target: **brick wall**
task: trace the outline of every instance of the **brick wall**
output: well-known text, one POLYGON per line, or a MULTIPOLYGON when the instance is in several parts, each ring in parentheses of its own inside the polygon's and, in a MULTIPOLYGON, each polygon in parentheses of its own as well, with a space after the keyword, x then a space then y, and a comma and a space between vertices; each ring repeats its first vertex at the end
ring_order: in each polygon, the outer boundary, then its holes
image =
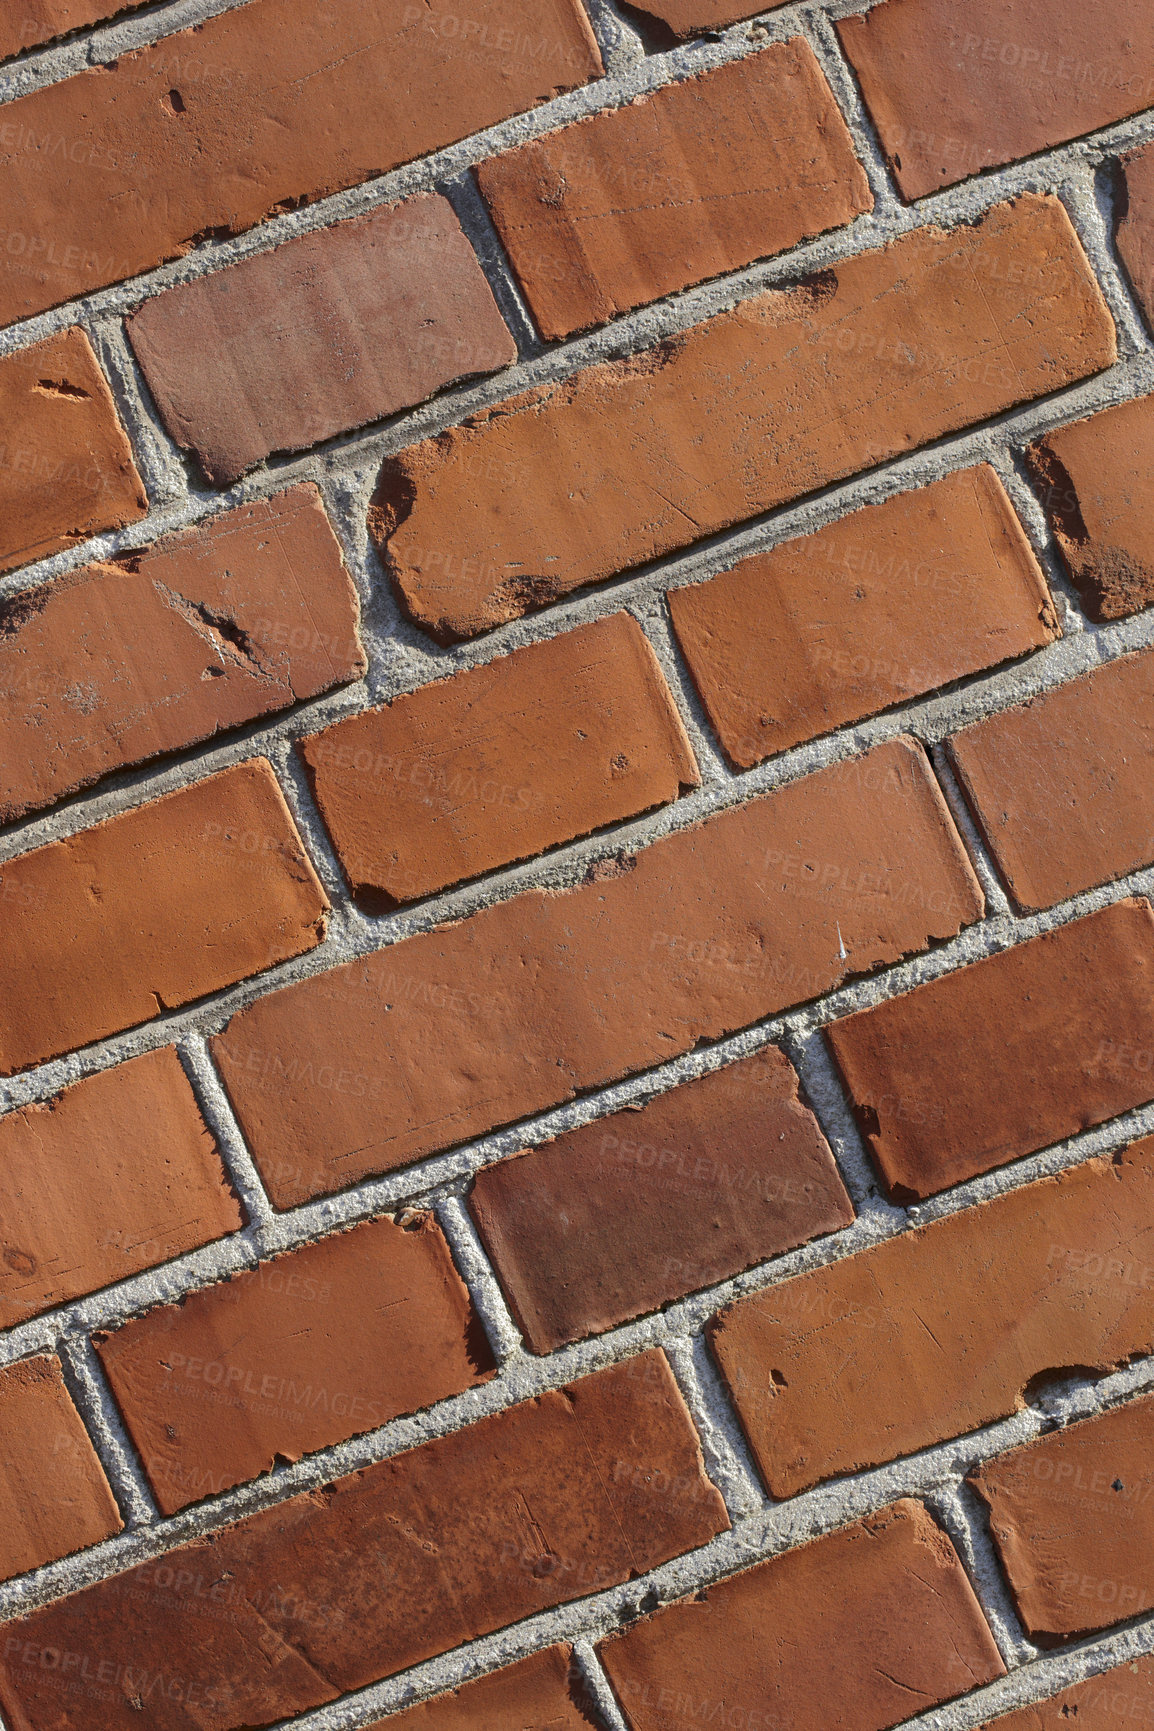
POLYGON ((1055 1730, 1154 1721, 1154 361, 1154 15, 1138 0, 802 0, 749 15, 738 0, 235 0, 13 0, 0 24, 0 1705, 6 1731, 233 1731, 290 1720, 304 1731, 736 1731, 1055 1730))

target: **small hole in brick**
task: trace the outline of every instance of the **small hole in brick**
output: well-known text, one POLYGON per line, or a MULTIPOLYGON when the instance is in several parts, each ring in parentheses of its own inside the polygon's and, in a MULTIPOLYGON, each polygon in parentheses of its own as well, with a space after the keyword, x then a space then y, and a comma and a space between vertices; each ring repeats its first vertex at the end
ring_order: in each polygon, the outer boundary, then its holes
POLYGON ((186 105, 182 96, 178 90, 174 89, 168 92, 166 100, 169 107, 174 114, 183 114, 186 110, 186 105))

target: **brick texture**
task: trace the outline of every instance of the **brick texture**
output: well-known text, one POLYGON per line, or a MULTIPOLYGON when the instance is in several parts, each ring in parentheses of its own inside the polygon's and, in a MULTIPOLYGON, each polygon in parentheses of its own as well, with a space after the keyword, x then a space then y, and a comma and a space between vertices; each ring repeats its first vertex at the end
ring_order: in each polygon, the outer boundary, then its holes
POLYGON ((1154 753, 1154 652, 1123 658, 1017 708, 1007 710, 953 736, 949 752, 1016 904, 1025 909, 1046 908, 1101 883, 1154 863, 1154 791, 1151 786, 1151 758, 1154 753))
POLYGON ((851 139, 810 47, 799 37, 742 60, 663 88, 652 96, 544 136, 479 166, 477 178, 542 334, 555 339, 695 283, 789 248, 809 236, 848 222, 873 206, 866 178, 854 154, 851 139), (750 159, 756 160, 758 185, 750 187, 750 159))
POLYGON ((328 905, 267 761, 255 758, 99 825, 8 861, 0 875, 0 894, 11 913, 0 930, 0 1073, 9 1074, 144 1021, 312 948, 320 941, 328 905))
POLYGON ((1154 1716, 1154 1665, 1149 1656, 1142 1656, 1076 1684, 1043 1702, 1023 1708, 988 1722, 988 1731, 1067 1731, 1070 1719, 1076 1719, 1080 1731, 1116 1731, 1119 1720, 1133 1719, 1139 1722, 1154 1716))
POLYGON ((861 1731, 880 1731, 909 1717, 912 1699, 928 1707, 1002 1675, 1003 1665, 953 1547, 920 1503, 907 1500, 657 1612, 599 1650, 633 1731, 662 1731, 681 1724, 708 1723, 787 1725, 795 1731, 822 1731, 832 1724, 852 1724, 861 1731))
POLYGON ((603 1722, 589 1703, 583 1681, 569 1649, 553 1645, 512 1666, 462 1686, 459 1690, 376 1723, 369 1731, 501 1731, 575 1731, 602 1730, 603 1722))
POLYGON ((1113 326, 1068 218, 1058 200, 1029 195, 953 232, 927 227, 845 263, 796 288, 771 292, 626 360, 603 363, 523 395, 387 460, 369 520, 411 618, 441 639, 466 637, 647 560, 1110 365, 1115 353, 1113 326))
POLYGON ((990 1528, 1021 1619, 1033 1639, 1046 1646, 1148 1612, 1154 1602, 1154 1472, 1151 1467, 1154 1432, 1154 1400, 1145 1397, 1080 1423, 988 1462, 972 1475, 973 1485, 989 1509, 990 1528))
POLYGON ((1025 460, 1033 475, 1066 567, 1091 618, 1105 620, 1126 616, 1149 606, 1154 599, 1154 540, 1147 503, 1154 480, 1154 397, 1144 397, 1061 427, 1026 449, 1025 460))
MULTIPOLYGON (((0 360, 0 418, 4 431, 0 446, 0 573, 64 550, 98 533, 130 524, 146 514, 147 499, 108 386, 85 334, 74 327, 0 360)), ((0 634, 7 630, 0 614, 0 634)))
POLYGON ((1154 328, 1154 148, 1149 146, 1123 155, 1119 164, 1121 196, 1118 207, 1119 218, 1116 231, 1116 245, 1148 325, 1154 328))
POLYGON ((885 0, 863 15, 842 19, 836 26, 904 198, 917 199, 978 172, 1037 153, 1148 108, 1154 100, 1154 17, 1128 0, 1101 0, 1091 9, 1071 0, 971 0, 961 11, 949 0, 885 0))
POLYGON ((770 1046, 754 1056, 667 1092, 641 1107, 602 1118, 522 1156, 480 1170, 469 1205, 532 1352, 543 1353, 711 1284, 852 1221, 853 1210, 817 1121, 799 1099, 797 1075, 780 1049, 770 1046))
POLYGON ((57 1358, 40 1355, 0 1368, 0 1482, 4 1491, 5 1518, 0 1547, 0 1578, 6 1578, 52 1561, 116 1534, 123 1525, 109 1486, 83 1424, 66 1389, 57 1358))
POLYGON ((475 1386, 492 1372, 493 1360, 480 1324, 432 1215, 419 1213, 398 1224, 387 1216, 303 1247, 96 1337, 98 1350, 162 1510, 166 1513, 326 1446, 475 1386))
POLYGON ((274 452, 299 450, 417 403, 464 375, 489 372, 516 359, 517 352, 472 248, 445 198, 429 195, 317 232, 146 301, 128 323, 129 336, 164 422, 176 443, 194 451, 209 481, 222 486, 274 452))
POLYGON ((302 742, 322 814, 356 894, 409 901, 674 799, 700 779, 689 740, 650 643, 634 620, 623 612, 400 697, 386 708, 358 715, 302 742))
POLYGON ((52 1307, 170 1259, 240 1228, 243 1216, 174 1050, 165 1048, 86 1079, 45 1104, 26 1107, 0 1118, 0 1216, 5 1224, 4 1258, 0 1266, 0 1326, 9 1327, 52 1307))
POLYGON ((922 750, 901 739, 624 857, 618 870, 566 893, 535 891, 260 999, 233 1019, 213 1048, 254 1153, 280 1207, 395 1167, 720 1036, 956 932, 982 912, 981 895, 922 750), (278 1181, 283 1151, 292 1148, 295 1165, 278 1181))
POLYGON ((20 595, 0 608, 0 821, 11 821, 134 763, 186 747, 360 676, 366 665, 358 637, 358 601, 315 487, 304 485, 211 518, 203 525, 167 538, 117 564, 92 566, 20 595))
POLYGON ((869 1148, 892 1197, 922 1198, 1116 1116, 1154 1097, 1154 1062, 1148 1030, 1154 1007, 1154 915, 1146 899, 1128 899, 832 1024, 826 1032, 869 1148))
POLYGON ((720 1497, 703 1473, 692 1426, 663 1354, 650 1352, 331 1483, 322 1495, 302 1495, 132 1571, 47 1606, 7 1626, 0 1703, 22 1731, 59 1727, 59 1693, 40 1658, 49 1645, 84 1655, 77 1674, 98 1688, 102 1731, 140 1726, 134 1695, 161 1693, 153 1679, 181 1678, 183 1709, 168 1722, 220 1731, 271 1723, 541 1610, 627 1579, 710 1539, 728 1525, 720 1497))
POLYGON ((4 110, 9 132, 0 135, 0 229, 25 241, 8 249, 25 270, 0 276, 0 324, 6 324, 184 254, 197 238, 211 231, 242 232, 276 211, 348 188, 597 77, 603 69, 589 26, 573 0, 470 0, 467 40, 451 0, 434 0, 418 9, 389 0, 365 0, 352 9, 340 0, 252 0, 120 59, 18 99, 4 110))
POLYGON ((1054 608, 1040 569, 994 470, 984 464, 850 515, 818 532, 751 558, 707 582, 670 591, 669 602, 674 628, 702 701, 731 763, 745 769, 774 753, 1045 644, 1059 634, 1054 608))
POLYGON ((718 1317, 710 1338, 767 1487, 780 1499, 825 1479, 878 1464, 1012 1415, 1046 1375, 1075 1363, 1104 1373, 1154 1349, 1154 1144, 1147 1140, 1114 1157, 1092 1160, 1053 1179, 1042 1180, 741 1300, 718 1317))
POLYGON ((111 18, 131 4, 131 0, 20 0, 0 23, 0 58, 6 58, 32 47, 47 43, 70 32, 111 18))
MULTIPOLYGON (((649 24, 664 25, 675 37, 684 38, 695 34, 712 32, 752 15, 750 0, 704 0, 644 0, 644 5, 637 4, 635 0, 627 0, 627 11, 638 15, 649 24)), ((756 6, 757 12, 774 11, 787 0, 770 0, 769 6, 756 6)))

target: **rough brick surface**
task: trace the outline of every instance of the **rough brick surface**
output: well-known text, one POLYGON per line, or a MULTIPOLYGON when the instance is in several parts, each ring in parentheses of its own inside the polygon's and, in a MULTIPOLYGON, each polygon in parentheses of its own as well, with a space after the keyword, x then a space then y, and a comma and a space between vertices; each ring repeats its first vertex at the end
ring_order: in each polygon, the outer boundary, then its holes
POLYGON ((306 855, 271 768, 264 759, 253 759, 6 863, 0 876, 0 896, 10 914, 0 929, 0 1074, 9 1074, 143 1021, 312 948, 320 941, 328 901, 306 855))
POLYGON ((1029 195, 951 233, 930 226, 839 265, 797 288, 770 292, 628 359, 606 362, 521 395, 385 462, 369 525, 412 618, 440 638, 466 637, 956 429, 1102 369, 1116 353, 1113 326, 1065 211, 1057 199, 1029 195))
POLYGON ((355 892, 409 901, 674 799, 700 779, 688 737, 650 643, 632 617, 623 612, 400 697, 389 706, 345 720, 301 744, 323 815, 355 892))
POLYGON ((1145 899, 1128 899, 832 1024, 826 1032, 871 1153, 893 1197, 920 1198, 1037 1150, 1154 1098, 1154 1061, 1149 1028, 1154 1009, 1154 915, 1145 899))
POLYGON ((702 584, 671 590, 669 604, 675 630, 701 698, 732 764, 744 769, 785 748, 1050 642, 1059 633, 1053 603, 1037 562, 995 471, 985 464, 851 514, 810 536, 790 541, 702 584))
POLYGON ((166 1513, 334 1443, 479 1384, 494 1368, 487 1341, 433 1215, 424 1213, 398 1224, 386 1216, 291 1252, 97 1337, 98 1349, 161 1508, 166 1513))
POLYGON ((4 1223, 4 1252, 0 1270, 0 1326, 9 1327, 51 1307, 172 1258, 241 1227, 243 1216, 174 1050, 166 1047, 84 1080, 43 1105, 33 1105, 0 1118, 0 1218, 4 1223))
POLYGON ((982 912, 982 898, 926 759, 914 742, 900 739, 661 841, 622 861, 619 870, 566 893, 532 892, 261 999, 235 1017, 213 1047, 251 1145, 281 1207, 408 1161, 682 1052, 954 933, 982 912), (277 1164, 289 1148, 295 1163, 282 1182, 277 1164))
POLYGON ((1142 1141, 1117 1157, 1091 1161, 740 1300, 715 1321, 711 1340, 766 1484, 776 1498, 790 1496, 826 1478, 872 1466, 984 1426, 1019 1409, 1037 1379, 1076 1363, 1097 1376, 1154 1350, 1154 1143, 1142 1141))
POLYGON ((22 1573, 116 1534, 122 1526, 117 1506, 87 1433, 64 1384, 58 1359, 41 1355, 0 1368, 0 1482, 6 1517, 0 1542, 0 1579, 22 1573))
POLYGON ((1028 703, 989 718, 951 737, 949 750, 1000 870, 1020 908, 1046 908, 1100 883, 1121 877, 1154 860, 1154 654, 1150 651, 1108 664, 1028 703))
POLYGON ((296 451, 418 403, 464 375, 489 372, 516 360, 517 350, 478 262, 447 200, 435 194, 316 232, 150 299, 128 322, 129 335, 165 424, 177 443, 194 451, 209 481, 223 486, 275 451, 296 451))
POLYGON ((1140 1723, 1154 1719, 1154 1663, 1149 1656, 1143 1656, 1091 1677, 1041 1702, 991 1720, 982 1731, 1069 1731, 1070 1720, 1075 1720, 1079 1731, 1118 1731, 1119 1723, 1133 1720, 1140 1723))
POLYGON ((135 0, 16 0, 0 23, 0 58, 6 58, 59 37, 85 26, 101 22, 128 8, 135 0))
POLYGON ((797 1076, 783 1052, 771 1046, 756 1055, 667 1092, 636 1111, 627 1110, 593 1122, 527 1154, 480 1170, 471 1193, 470 1208, 531 1350, 542 1354, 579 1337, 600 1331, 852 1222, 853 1210, 824 1137, 809 1110, 799 1101, 797 1076))
POLYGON ((1154 1600, 1154 1400, 1145 1397, 988 1461, 971 1476, 973 1484, 989 1508, 991 1530, 1021 1618, 1031 1637, 1046 1646, 1149 1611, 1154 1600))
POLYGON ((1025 455, 1070 574, 1091 617, 1100 620, 1118 618, 1146 608, 1154 601, 1154 536, 1147 502, 1154 487, 1154 397, 1144 397, 1061 427, 1027 448, 1025 455))
POLYGON ((590 1726, 600 1731, 603 1723, 591 1707, 584 1682, 569 1649, 555 1645, 509 1667, 462 1686, 459 1690, 376 1723, 368 1731, 514 1731, 587 1731, 590 1726))
POLYGON ((388 0, 252 0, 186 31, 8 104, 0 140, 0 229, 24 242, 7 248, 25 272, 0 275, 0 325, 178 257, 209 230, 241 232, 278 210, 355 185, 598 76, 602 65, 588 24, 574 0, 470 0, 467 34, 453 0, 434 0, 419 8, 388 0))
POLYGON ((48 1645, 87 1656, 81 1675, 100 1688, 101 1731, 139 1731, 139 1709, 130 1698, 157 1674, 185 1681, 180 1698, 157 1691, 158 1727, 223 1731, 273 1722, 550 1606, 588 1595, 705 1542, 728 1525, 720 1497, 703 1473, 692 1426, 663 1354, 647 1353, 334 1482, 320 1495, 305 1494, 35 1613, 6 1628, 0 1703, 21 1731, 66 1731, 91 1723, 87 1704, 65 1701, 38 1659, 48 1645))
POLYGON ((479 166, 478 181, 543 335, 555 339, 715 275, 735 270, 849 220, 873 206, 865 174, 857 161, 849 134, 811 49, 800 37, 660 90, 652 96, 550 133, 479 166))
POLYGON ((646 21, 665 25, 679 39, 696 34, 712 32, 759 12, 775 10, 787 0, 770 0, 769 6, 756 4, 751 0, 701 0, 644 0, 643 5, 636 0, 626 0, 626 11, 638 14, 646 21))
POLYGON ((134 522, 147 512, 147 499, 107 383, 84 332, 74 327, 0 359, 0 572, 46 557, 101 532, 134 522))
POLYGON ((791 1731, 826 1731, 830 1725, 853 1725, 856 1731, 880 1731, 909 1717, 914 1700, 924 1709, 1000 1676, 1005 1668, 953 1547, 921 1504, 906 1500, 664 1609, 598 1649, 633 1731, 661 1731, 696 1723, 791 1727, 791 1731))
POLYGON ((191 744, 360 676, 366 664, 358 639, 358 600, 315 488, 307 485, 227 512, 128 557, 128 564, 90 566, 0 605, 0 823, 51 803, 117 769, 191 744))
POLYGON ((1154 103, 1154 16, 1131 0, 1099 0, 1091 7, 1064 0, 972 0, 961 10, 950 0, 885 0, 866 14, 840 20, 837 27, 903 196, 911 201, 988 168, 1014 161, 1135 114, 1154 103))
POLYGON ((1116 245, 1148 325, 1154 328, 1154 147, 1148 146, 1122 156, 1120 163, 1121 182, 1116 245))

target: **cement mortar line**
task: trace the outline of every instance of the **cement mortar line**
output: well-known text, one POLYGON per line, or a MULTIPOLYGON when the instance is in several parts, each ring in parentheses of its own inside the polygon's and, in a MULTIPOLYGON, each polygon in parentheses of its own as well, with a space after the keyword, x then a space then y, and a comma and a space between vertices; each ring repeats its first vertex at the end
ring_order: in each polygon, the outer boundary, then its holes
POLYGON ((928 1494, 925 1501, 949 1536, 963 1564, 1007 1670, 1027 1664, 1039 1657, 1040 1650, 1026 1635, 1004 1576, 990 1532, 981 1519, 973 1492, 963 1483, 941 1488, 928 1494))

